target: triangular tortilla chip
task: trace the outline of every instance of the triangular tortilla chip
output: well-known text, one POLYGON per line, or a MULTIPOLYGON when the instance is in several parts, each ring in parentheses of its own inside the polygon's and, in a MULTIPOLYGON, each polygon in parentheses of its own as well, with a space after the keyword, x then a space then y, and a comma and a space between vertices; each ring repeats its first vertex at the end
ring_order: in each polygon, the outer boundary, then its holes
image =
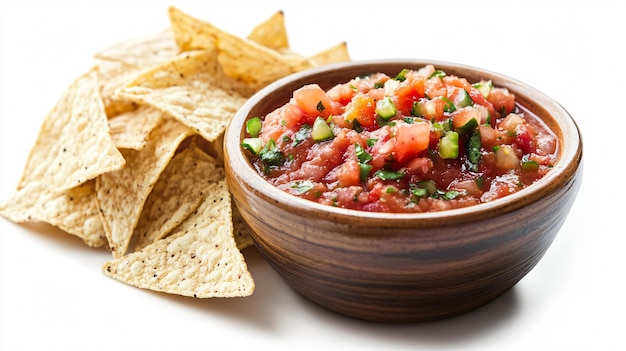
POLYGON ((231 78, 224 76, 216 60, 216 52, 208 50, 184 53, 175 60, 145 71, 137 78, 118 91, 118 95, 132 100, 142 104, 147 104, 169 114, 197 132, 209 141, 216 140, 223 132, 234 114, 252 92, 246 87, 231 78))
POLYGON ((271 17, 257 25, 248 36, 248 39, 268 48, 275 50, 288 49, 289 47, 288 37, 284 20, 284 15, 283 11, 278 11, 271 16, 271 17))
POLYGON ((242 250, 248 247, 253 246, 254 243, 250 235, 243 219, 237 207, 233 205, 232 208, 232 213, 233 231, 237 245, 238 250, 242 250))
POLYGON ((97 200, 110 248, 114 257, 121 257, 126 253, 134 230, 138 221, 145 202, 159 177, 173 156, 180 143, 193 132, 186 127, 173 119, 165 118, 152 132, 146 145, 140 150, 122 150, 127 161, 126 166, 120 170, 104 174, 97 178, 96 184, 97 200))
POLYGON ((26 163, 18 189, 25 187, 28 183, 44 179, 47 189, 60 191, 70 189, 79 185, 104 173, 120 169, 124 166, 125 160, 111 139, 103 103, 98 90, 96 69, 93 69, 78 78, 65 92, 57 104, 44 120, 35 144, 26 163))
POLYGON ((121 87, 137 75, 142 69, 117 61, 97 59, 96 64, 98 71, 98 82, 99 90, 105 109, 107 117, 111 118, 121 113, 134 110, 138 107, 137 103, 133 101, 115 96, 115 92, 121 87))
POLYGON ((132 286, 167 293, 200 298, 225 297, 242 297, 251 295, 254 291, 255 285, 242 254, 237 248, 232 232, 230 196, 224 180, 210 186, 207 197, 198 210, 180 225, 171 236, 156 242, 142 250, 103 264, 103 271, 106 275, 132 286))
POLYGON ((48 223, 82 239, 88 245, 92 247, 101 247, 107 243, 105 233, 99 215, 95 195, 94 180, 86 182, 74 188, 58 192, 53 192, 46 188, 48 184, 43 180, 39 182, 31 182, 19 190, 8 200, 0 204, 0 214, 10 220, 17 223, 32 222, 43 222, 48 223))
POLYGON ((138 68, 145 68, 166 62, 174 58, 178 53, 178 47, 175 41, 171 30, 167 29, 162 31, 147 35, 129 39, 118 43, 106 49, 95 54, 95 58, 106 60, 117 61, 138 68))
POLYGON ((150 133, 161 120, 163 113, 156 109, 147 106, 143 106, 138 109, 122 113, 110 119, 109 120, 109 125, 111 137, 113 141, 118 148, 140 150, 145 146, 150 133))
POLYGON ((310 59, 315 66, 319 66, 327 64, 349 61, 351 60, 347 47, 347 42, 342 42, 338 44, 320 52, 310 57, 310 59))
POLYGON ((304 57, 295 55, 283 55, 279 52, 266 47, 251 40, 242 38, 224 31, 207 22, 195 18, 181 11, 172 5, 169 9, 170 21, 175 40, 181 51, 201 50, 217 48, 219 62, 223 68, 225 74, 241 81, 258 90, 272 82, 287 75, 312 67, 310 60, 304 57))
POLYGON ((137 239, 134 249, 139 250, 152 243, 164 237, 198 207, 205 196, 208 188, 213 184, 224 178, 224 170, 218 166, 216 160, 199 149, 196 145, 192 144, 175 155, 157 181, 145 204, 133 236, 137 239))

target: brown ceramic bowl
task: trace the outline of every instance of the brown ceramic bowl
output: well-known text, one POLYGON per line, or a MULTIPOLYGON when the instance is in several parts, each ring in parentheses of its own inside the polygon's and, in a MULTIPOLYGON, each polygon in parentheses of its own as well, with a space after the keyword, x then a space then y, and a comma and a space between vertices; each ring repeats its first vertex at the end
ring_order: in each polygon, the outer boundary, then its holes
POLYGON ((582 178, 582 141, 578 128, 570 116, 559 104, 540 92, 514 79, 485 70, 451 63, 414 60, 379 60, 332 65, 295 74, 274 83, 253 96, 236 114, 225 135, 225 160, 228 182, 234 198, 258 250, 291 287, 310 300, 333 311, 361 319, 384 322, 406 322, 436 320, 465 313, 491 301, 511 288, 533 268, 546 252, 566 218, 578 192, 582 178), (449 74, 465 77, 472 81, 491 79, 495 85, 507 88, 516 94, 518 102, 538 115, 557 134, 560 144, 560 157, 549 174, 528 188, 493 202, 460 209, 432 213, 410 214, 371 213, 325 206, 283 192, 266 182, 253 168, 241 149, 245 121, 252 116, 261 116, 286 103, 296 89, 306 84, 315 83, 326 89, 365 73, 384 72, 393 77, 403 68, 418 68, 430 63, 449 74))

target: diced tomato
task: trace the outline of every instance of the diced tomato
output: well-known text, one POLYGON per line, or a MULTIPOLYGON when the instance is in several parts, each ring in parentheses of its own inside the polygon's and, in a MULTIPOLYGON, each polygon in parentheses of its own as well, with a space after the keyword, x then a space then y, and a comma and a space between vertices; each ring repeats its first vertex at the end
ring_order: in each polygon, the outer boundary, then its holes
POLYGON ((505 88, 493 88, 487 98, 488 101, 493 104, 494 109, 499 113, 504 112, 504 115, 508 114, 514 111, 515 107, 515 95, 511 93, 505 88))
POLYGON ((495 152, 495 159, 496 163, 495 165, 499 170, 505 171, 517 168, 520 164, 520 160, 511 146, 507 145, 501 145, 495 152))
POLYGON ((537 142, 534 131, 528 124, 525 123, 518 126, 516 130, 516 143, 519 148, 526 154, 535 152, 537 148, 537 142))
POLYGON ((477 183, 474 179, 468 179, 464 180, 460 180, 451 182, 448 189, 462 190, 466 192, 470 195, 479 198, 483 192, 480 188, 477 183))
POLYGON ((281 120, 277 121, 280 125, 284 125, 288 128, 293 128, 300 125, 303 121, 305 117, 305 112, 300 106, 293 103, 289 101, 280 112, 280 119, 281 120))
POLYGON ((442 80, 438 77, 432 77, 425 82, 424 87, 426 96, 432 99, 436 97, 447 97, 447 90, 445 85, 442 80))
POLYGON ((393 99, 392 99, 398 111, 403 115, 410 115, 412 107, 414 102, 424 97, 424 80, 419 79, 415 79, 411 80, 408 79, 398 85, 394 92, 395 95, 393 99))
POLYGON ((483 148, 490 151, 496 146, 505 144, 509 144, 513 142, 514 138, 514 134, 511 134, 507 131, 503 130, 495 129, 490 126, 486 125, 480 125, 479 129, 481 137, 481 143, 483 148))
POLYGON ((443 99, 437 98, 432 100, 422 99, 417 102, 417 115, 429 120, 441 121, 447 118, 444 114, 444 111, 446 103, 443 99))
POLYGON ((271 138, 275 141, 279 141, 282 134, 285 133, 285 128, 296 126, 299 120, 297 111, 302 111, 298 106, 288 104, 272 112, 265 117, 260 135, 265 145, 271 138), (293 107, 294 111, 290 111, 293 107))
POLYGON ((495 119, 496 115, 496 111, 492 103, 487 100, 476 88, 472 87, 470 87, 467 91, 474 104, 477 105, 485 106, 488 110, 490 115, 494 117, 491 118, 491 123, 493 126, 493 120, 495 119))
POLYGON ((457 87, 462 88, 465 90, 469 90, 471 86, 465 78, 461 78, 456 76, 446 76, 442 78, 443 82, 448 85, 457 87))
POLYGON ((517 127, 520 125, 525 123, 523 118, 519 115, 515 114, 509 114, 501 120, 498 125, 499 129, 505 130, 511 133, 516 133, 517 127))
POLYGON ((431 122, 422 122, 410 124, 402 122, 398 122, 395 127, 396 129, 396 140, 395 144, 396 160, 402 164, 415 157, 421 152, 427 149, 430 141, 430 136, 431 122))
POLYGON ((541 119, 522 105, 515 105, 515 96, 503 88, 489 87, 489 99, 485 97, 464 78, 442 74, 434 75, 435 69, 431 64, 416 70, 401 71, 405 79, 393 79, 382 73, 355 78, 331 89, 326 93, 317 84, 308 85, 296 90, 288 103, 264 116, 260 137, 265 149, 250 158, 260 175, 279 188, 298 196, 323 204, 358 210, 385 212, 428 212, 459 208, 497 199, 522 189, 548 173, 558 158, 558 138, 541 119), (459 153, 447 153, 443 159, 439 145, 450 130, 457 132, 459 153), (376 102, 387 97, 394 101, 395 112, 376 114, 376 102), (313 132, 313 122, 320 117, 324 118, 330 126, 323 139, 313 132), (434 182, 435 189, 429 189, 433 196, 421 196, 417 189, 426 180, 434 182), (480 134, 480 146, 470 129, 476 125, 480 134), (459 191, 453 198, 446 191, 459 191), (303 194, 301 184, 307 184, 303 194), (267 143, 272 138, 276 143, 267 143))
POLYGON ((486 202, 494 200, 516 192, 520 190, 519 183, 519 177, 514 174, 506 174, 495 178, 491 184, 490 189, 481 196, 481 201, 486 202))
POLYGON ((418 157, 406 163, 405 170, 405 174, 419 176, 417 177, 422 178, 435 166, 431 158, 425 157, 418 157))
POLYGON ((352 121, 356 120, 361 126, 366 127, 371 127, 376 125, 376 102, 372 98, 367 95, 361 94, 357 94, 353 99, 351 103, 349 103, 344 114, 344 119, 348 121, 352 121))
POLYGON ((350 87, 350 84, 338 84, 327 92, 329 98, 344 105, 350 102, 356 93, 355 88, 350 87))
POLYGON ((467 108, 458 109, 452 113, 451 117, 453 125, 453 128, 460 128, 464 126, 468 123, 473 119, 476 121, 476 125, 480 124, 481 116, 479 112, 476 108, 470 107, 465 107, 467 108))
POLYGON ((325 118, 334 112, 335 105, 324 90, 317 84, 309 84, 293 92, 293 99, 297 105, 301 107, 309 118, 313 116, 313 120, 317 115, 325 118))
POLYGON ((337 170, 338 187, 345 187, 357 185, 361 184, 360 175, 360 166, 356 160, 348 160, 338 167, 337 170))

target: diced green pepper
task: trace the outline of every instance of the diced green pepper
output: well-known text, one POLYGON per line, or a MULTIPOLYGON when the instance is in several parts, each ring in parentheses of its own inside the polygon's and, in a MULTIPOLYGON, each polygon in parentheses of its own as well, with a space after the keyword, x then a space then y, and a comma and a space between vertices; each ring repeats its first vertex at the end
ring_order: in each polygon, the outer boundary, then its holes
POLYGON ((484 81, 486 80, 481 80, 481 81, 472 85, 475 88, 479 91, 484 98, 488 97, 493 87, 492 81, 490 80, 484 81))
POLYGON ((316 141, 324 141, 333 138, 334 134, 329 124, 322 118, 318 117, 314 122, 311 132, 312 139, 316 141))
POLYGON ((262 148, 262 139, 257 137, 253 138, 244 138, 242 142, 242 147, 248 150, 254 155, 258 155, 262 148))
POLYGON ((441 138, 438 145, 438 149, 440 156, 444 159, 456 159, 459 154, 459 147, 458 140, 459 134, 453 131, 449 131, 441 138))
POLYGON ((462 126, 456 129, 457 132, 463 135, 466 135, 474 131, 478 126, 478 122, 475 118, 471 118, 462 126))
POLYGON ((377 101, 376 106, 376 110, 375 110, 378 115, 385 120, 388 120, 396 115, 397 111, 397 110, 394 103, 393 102, 389 97, 386 97, 382 99, 377 101))
POLYGON ((262 128, 262 120, 258 117, 253 117, 246 121, 246 130, 250 137, 254 138, 258 137, 259 134, 262 128))
POLYGON ((461 93, 456 96, 455 99, 454 103, 457 108, 461 108, 469 106, 471 106, 474 104, 468 92, 464 89, 460 89, 461 93))

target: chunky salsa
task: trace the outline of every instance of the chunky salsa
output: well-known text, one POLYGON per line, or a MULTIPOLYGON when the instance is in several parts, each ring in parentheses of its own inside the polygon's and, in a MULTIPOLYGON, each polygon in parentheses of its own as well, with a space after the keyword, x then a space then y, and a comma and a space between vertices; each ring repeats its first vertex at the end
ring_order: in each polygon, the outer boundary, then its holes
POLYGON ((307 85, 295 91, 287 104, 262 117, 253 117, 246 122, 246 135, 242 144, 256 170, 272 184, 286 192, 320 203, 350 209, 381 212, 425 212, 452 209, 488 202, 519 191, 544 176, 555 162, 558 150, 557 139, 541 120, 516 102, 514 94, 485 80, 471 83, 467 79, 447 74, 431 65, 415 70, 404 69, 395 76, 378 73, 356 78, 325 91, 315 84, 307 85))

